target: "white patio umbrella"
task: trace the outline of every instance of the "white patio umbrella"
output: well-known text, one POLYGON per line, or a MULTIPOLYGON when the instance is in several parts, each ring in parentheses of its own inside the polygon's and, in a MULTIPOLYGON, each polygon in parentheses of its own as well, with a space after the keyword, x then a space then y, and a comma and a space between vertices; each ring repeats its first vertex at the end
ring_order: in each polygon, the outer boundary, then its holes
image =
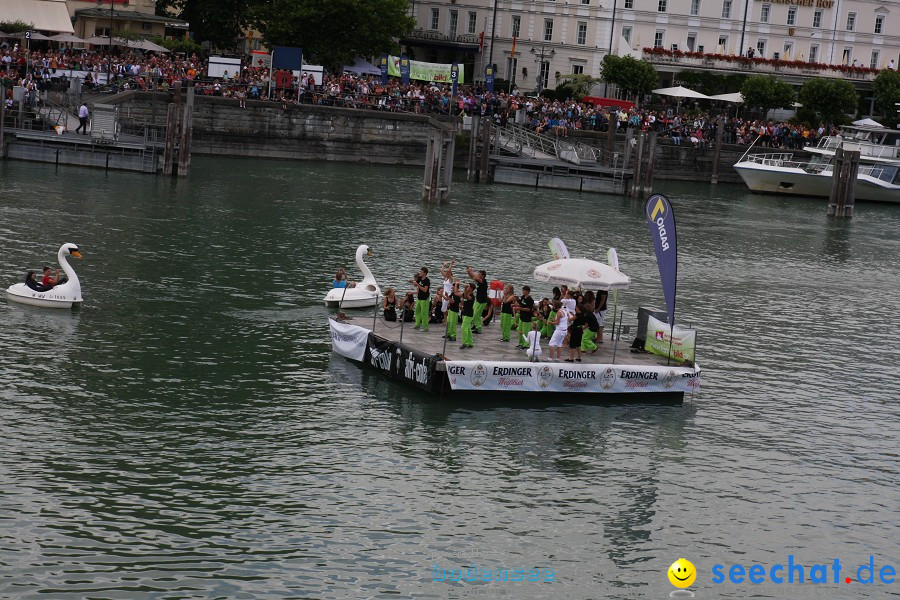
POLYGON ((723 101, 731 103, 743 103, 744 101, 742 94, 739 92, 735 92, 733 93, 728 93, 711 96, 709 97, 710 99, 723 101))
POLYGON ((630 278, 611 266, 592 260, 580 258, 571 258, 551 261, 538 266, 534 269, 533 277, 539 281, 583 289, 608 291, 622 289, 628 289, 630 285, 630 278))
POLYGON ((138 40, 127 44, 131 47, 147 51, 162 52, 170 52, 168 49, 149 40, 138 40))
POLYGON ((61 42, 82 43, 87 43, 84 39, 74 35, 66 33, 61 33, 50 38, 51 41, 61 42))
MULTIPOLYGON (((94 45, 106 46, 110 45, 110 38, 105 36, 95 36, 89 38, 85 40, 86 43, 94 45)), ((113 38, 112 45, 127 45, 125 40, 118 38, 113 38)))
POLYGON ((681 98, 708 99, 711 97, 682 86, 675 86, 677 87, 661 88, 652 90, 654 94, 681 98))

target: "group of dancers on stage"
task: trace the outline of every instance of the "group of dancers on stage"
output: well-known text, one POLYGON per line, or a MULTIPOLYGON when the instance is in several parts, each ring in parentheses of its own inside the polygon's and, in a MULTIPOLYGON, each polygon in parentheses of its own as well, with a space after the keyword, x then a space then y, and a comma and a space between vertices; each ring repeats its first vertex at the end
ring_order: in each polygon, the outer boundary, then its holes
MULTIPOLYGON (((507 283, 499 297, 501 341, 510 342, 513 330, 517 332, 517 348, 524 349, 530 359, 539 359, 543 353, 540 344, 541 337, 549 339, 549 362, 563 361, 562 350, 565 345, 569 348, 569 355, 564 362, 581 362, 583 352, 592 354, 598 350, 597 344, 602 343, 608 292, 570 290, 565 286, 553 287, 553 298, 544 298, 538 302, 532 297, 530 286, 522 286, 520 294, 516 295, 513 285, 507 283)), ((392 287, 386 288, 383 303, 385 321, 395 321, 399 319, 415 323, 414 329, 428 331, 430 324, 445 324, 447 340, 456 341, 459 333, 461 340, 460 349, 474 348, 474 334, 481 334, 484 326, 494 318, 494 305, 490 302, 486 272, 467 267, 466 272, 470 280, 464 284, 452 274, 456 260, 443 263, 441 270, 443 286, 433 290, 427 267, 422 267, 410 282, 414 286, 401 303, 392 287)))

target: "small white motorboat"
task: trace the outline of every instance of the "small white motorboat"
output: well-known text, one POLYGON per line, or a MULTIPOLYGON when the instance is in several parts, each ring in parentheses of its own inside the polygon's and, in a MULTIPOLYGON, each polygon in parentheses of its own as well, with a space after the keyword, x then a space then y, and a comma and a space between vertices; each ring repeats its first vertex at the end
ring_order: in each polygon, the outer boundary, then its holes
POLYGON ((336 308, 363 308, 375 306, 381 297, 381 290, 371 272, 362 259, 366 256, 373 256, 372 252, 367 245, 359 245, 355 257, 356 263, 363 275, 363 279, 351 287, 334 288, 329 291, 324 300, 326 306, 336 308))
POLYGON ((61 246, 58 252, 58 261, 66 275, 67 280, 46 290, 32 280, 10 286, 7 290, 7 296, 9 300, 19 303, 42 307, 61 308, 69 308, 82 302, 82 296, 80 282, 76 274, 67 261, 67 256, 82 258, 77 245, 68 243, 61 246))

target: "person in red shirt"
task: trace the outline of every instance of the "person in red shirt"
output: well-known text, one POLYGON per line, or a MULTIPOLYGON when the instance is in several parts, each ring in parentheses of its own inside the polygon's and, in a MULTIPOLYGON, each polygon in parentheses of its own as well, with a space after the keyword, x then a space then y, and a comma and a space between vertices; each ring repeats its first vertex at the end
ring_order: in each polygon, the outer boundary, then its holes
POLYGON ((43 275, 41 281, 41 285, 47 287, 48 289, 60 283, 59 269, 56 269, 54 276, 51 276, 51 270, 49 266, 43 266, 43 275))

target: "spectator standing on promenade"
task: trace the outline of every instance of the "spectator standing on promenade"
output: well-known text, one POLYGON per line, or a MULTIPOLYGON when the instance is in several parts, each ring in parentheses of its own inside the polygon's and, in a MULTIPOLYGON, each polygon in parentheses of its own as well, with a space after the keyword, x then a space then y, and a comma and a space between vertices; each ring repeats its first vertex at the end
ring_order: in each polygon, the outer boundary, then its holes
POLYGON ((78 112, 79 124, 75 131, 76 135, 81 129, 83 136, 87 134, 88 119, 90 114, 86 102, 82 102, 78 112))

